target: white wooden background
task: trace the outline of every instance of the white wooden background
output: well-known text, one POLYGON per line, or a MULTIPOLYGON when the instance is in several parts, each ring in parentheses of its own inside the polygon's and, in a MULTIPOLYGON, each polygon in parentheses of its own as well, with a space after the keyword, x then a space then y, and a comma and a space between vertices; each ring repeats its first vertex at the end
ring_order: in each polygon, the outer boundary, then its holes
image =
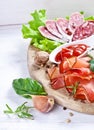
POLYGON ((36 9, 43 9, 43 8, 47 9, 47 13, 49 18, 54 18, 56 17, 69 15, 70 13, 76 11, 80 11, 82 10, 86 12, 86 14, 93 15, 94 15, 94 0, 0 0, 0 25, 13 24, 25 23, 31 18, 30 15, 31 12, 36 9))

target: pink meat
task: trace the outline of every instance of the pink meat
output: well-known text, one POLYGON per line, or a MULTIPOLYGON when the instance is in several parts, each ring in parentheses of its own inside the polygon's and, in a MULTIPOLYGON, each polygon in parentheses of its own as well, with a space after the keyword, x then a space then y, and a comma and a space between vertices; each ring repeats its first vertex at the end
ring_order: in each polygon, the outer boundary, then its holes
POLYGON ((40 31, 41 35, 47 38, 55 41, 62 42, 62 40, 55 36, 47 30, 47 28, 43 26, 40 26, 39 29, 39 33, 40 31))
POLYGON ((87 21, 85 22, 76 29, 73 35, 72 41, 80 40, 88 37, 94 34, 94 21, 87 21))
POLYGON ((40 33, 41 33, 41 35, 49 39, 59 42, 64 43, 65 42, 69 42, 69 39, 66 37, 62 35, 62 39, 58 38, 58 37, 53 35, 53 34, 49 32, 47 28, 43 26, 41 26, 38 28, 40 33))
POLYGON ((56 25, 56 22, 53 20, 47 20, 46 23, 46 27, 50 33, 51 33, 59 38, 62 38, 62 35, 60 34, 56 25))
POLYGON ((72 32, 74 32, 76 28, 83 24, 84 20, 83 14, 82 16, 79 12, 76 12, 74 13, 70 16, 69 23, 69 28, 70 28, 72 32))
POLYGON ((63 36, 64 33, 68 33, 66 32, 68 28, 69 21, 63 18, 59 18, 58 20, 57 18, 56 24, 59 31, 63 36))

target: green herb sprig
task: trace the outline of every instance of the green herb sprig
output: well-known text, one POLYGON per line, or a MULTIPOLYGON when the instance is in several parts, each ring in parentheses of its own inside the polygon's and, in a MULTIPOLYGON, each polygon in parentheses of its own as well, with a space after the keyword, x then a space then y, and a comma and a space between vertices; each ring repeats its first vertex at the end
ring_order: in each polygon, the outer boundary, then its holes
POLYGON ((7 114, 12 114, 16 115, 21 118, 34 119, 33 117, 34 116, 30 114, 29 111, 32 107, 26 106, 27 101, 26 103, 25 101, 22 105, 18 106, 16 110, 14 112, 12 109, 8 104, 6 104, 7 110, 4 110, 4 113, 7 114))

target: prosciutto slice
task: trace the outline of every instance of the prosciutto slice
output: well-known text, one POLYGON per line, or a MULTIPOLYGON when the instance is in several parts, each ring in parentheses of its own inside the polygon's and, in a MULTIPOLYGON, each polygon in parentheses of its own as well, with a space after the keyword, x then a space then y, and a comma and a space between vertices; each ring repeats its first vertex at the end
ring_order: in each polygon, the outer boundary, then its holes
POLYGON ((59 42, 64 43, 64 42, 68 42, 69 40, 66 38, 62 36, 62 39, 61 39, 49 32, 47 28, 45 26, 41 26, 38 28, 42 36, 43 36, 49 39, 59 42))
POLYGON ((50 33, 51 33, 57 37, 62 39, 62 34, 60 34, 57 28, 56 23, 54 20, 47 20, 46 23, 46 27, 50 33))
POLYGON ((42 36, 46 37, 46 38, 56 41, 61 42, 63 41, 59 38, 55 36, 47 30, 47 28, 43 26, 41 26, 40 25, 39 30, 42 36))
POLYGON ((88 102, 94 102, 94 79, 90 79, 92 80, 87 81, 89 80, 83 80, 80 84, 80 85, 83 90, 82 92, 80 89, 79 87, 74 97, 79 99, 80 98, 81 100, 81 96, 85 98, 88 102))
POLYGON ((56 22, 56 25, 60 33, 63 35, 64 33, 67 34, 67 32, 69 21, 63 18, 58 18, 56 22))
POLYGON ((42 35, 47 38, 49 39, 63 43, 65 42, 67 43, 73 41, 84 39, 94 34, 94 21, 84 21, 84 16, 78 12, 74 13, 71 15, 69 20, 63 18, 59 18, 55 21, 56 20, 48 20, 46 21, 45 26, 41 26, 40 25, 39 30, 41 34, 42 35))

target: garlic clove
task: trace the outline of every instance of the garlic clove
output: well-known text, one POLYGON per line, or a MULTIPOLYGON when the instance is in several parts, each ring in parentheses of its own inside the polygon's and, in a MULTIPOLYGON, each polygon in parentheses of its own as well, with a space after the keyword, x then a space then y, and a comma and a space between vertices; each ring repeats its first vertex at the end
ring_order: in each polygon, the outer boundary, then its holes
POLYGON ((33 104, 35 108, 41 112, 45 113, 51 111, 53 109, 54 105, 54 98, 49 96, 42 96, 38 95, 40 96, 32 96, 33 104))

